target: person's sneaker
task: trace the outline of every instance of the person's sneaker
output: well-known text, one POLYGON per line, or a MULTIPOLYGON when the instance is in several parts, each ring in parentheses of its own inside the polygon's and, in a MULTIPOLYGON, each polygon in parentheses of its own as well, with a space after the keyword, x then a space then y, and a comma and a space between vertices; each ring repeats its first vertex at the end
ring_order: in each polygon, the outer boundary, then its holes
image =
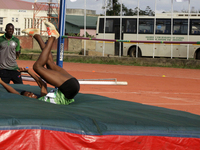
POLYGON ((44 22, 45 26, 46 24, 48 36, 51 37, 52 36, 56 38, 56 39, 59 38, 60 35, 59 34, 55 27, 52 23, 48 22, 44 22))
POLYGON ((31 36, 34 36, 36 34, 40 34, 40 30, 35 28, 29 28, 27 29, 23 29, 22 32, 23 33, 27 34, 31 36))

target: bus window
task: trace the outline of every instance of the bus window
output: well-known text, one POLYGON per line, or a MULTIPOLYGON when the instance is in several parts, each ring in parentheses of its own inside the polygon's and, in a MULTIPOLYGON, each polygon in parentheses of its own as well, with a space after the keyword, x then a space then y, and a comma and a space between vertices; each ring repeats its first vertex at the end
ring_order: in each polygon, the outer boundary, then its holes
POLYGON ((99 31, 97 32, 101 33, 104 33, 103 28, 104 30, 104 18, 100 18, 99 23, 99 31))
MULTIPOLYGON (((113 33, 113 24, 114 20, 112 19, 106 19, 106 22, 105 33, 113 33)), ((104 33, 104 18, 101 18, 100 21, 99 25, 100 23, 99 28, 99 33, 104 33)))
POLYGON ((136 19, 132 20, 134 19, 127 19, 126 22, 126 31, 124 32, 129 33, 136 33, 137 28, 137 24, 136 19))
POLYGON ((154 19, 140 19, 139 22, 139 33, 142 34, 153 34, 154 32, 154 19))
POLYGON ((106 20, 106 27, 105 32, 108 33, 113 32, 113 20, 106 20))
POLYGON ((198 19, 196 20, 191 20, 191 34, 194 35, 200 35, 200 20, 198 19))
POLYGON ((156 34, 171 34, 171 20, 169 19, 164 19, 166 20, 160 19, 156 19, 156 34))
POLYGON ((188 31, 188 20, 184 19, 186 20, 180 19, 174 19, 173 34, 182 34, 187 35, 188 31))

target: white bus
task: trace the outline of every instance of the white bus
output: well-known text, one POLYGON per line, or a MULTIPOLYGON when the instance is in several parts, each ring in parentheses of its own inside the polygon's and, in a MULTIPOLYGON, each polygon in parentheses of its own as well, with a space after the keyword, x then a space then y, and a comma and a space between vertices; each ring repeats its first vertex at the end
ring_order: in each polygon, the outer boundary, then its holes
MULTIPOLYGON (((156 14, 156 20, 154 16, 141 16, 140 15, 138 19, 137 16, 99 16, 98 19, 97 24, 96 39, 120 39, 120 30, 121 32, 121 40, 148 41, 177 41, 186 42, 190 41, 194 42, 200 41, 200 14, 190 14, 189 18, 187 14, 174 14, 171 18, 171 14, 163 13, 161 14, 156 14), (106 21, 105 32, 104 31, 104 23, 105 17, 106 17, 106 21), (121 26, 121 31, 120 29, 120 22, 122 22, 121 26), (154 25, 157 27, 154 29, 154 25), (173 23, 171 26, 171 21, 173 23), (189 26, 187 25, 189 21, 189 26), (173 32, 171 35, 171 31, 173 32)), ((119 42, 105 41, 96 41, 96 51, 101 52, 105 54, 126 56, 137 57, 147 56, 154 57, 172 57, 191 58, 200 59, 200 44, 159 44, 141 43, 121 42, 121 52, 120 54, 119 42)))

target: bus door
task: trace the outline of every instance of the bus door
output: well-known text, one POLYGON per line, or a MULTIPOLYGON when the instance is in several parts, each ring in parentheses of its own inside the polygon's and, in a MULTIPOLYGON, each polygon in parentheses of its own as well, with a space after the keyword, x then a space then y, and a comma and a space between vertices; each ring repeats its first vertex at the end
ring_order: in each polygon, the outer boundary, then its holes
MULTIPOLYGON (((120 39, 120 26, 119 24, 115 25, 114 27, 115 39, 118 40, 120 39)), ((115 51, 115 55, 118 55, 119 57, 119 52, 120 48, 119 45, 120 47, 120 42, 115 42, 115 49, 114 47, 115 51)), ((123 54, 123 42, 121 42, 121 57, 123 54)), ((123 39, 123 32, 121 34, 122 34, 121 39, 122 41, 123 39)), ((122 32, 123 30, 123 28, 122 26, 122 32)))

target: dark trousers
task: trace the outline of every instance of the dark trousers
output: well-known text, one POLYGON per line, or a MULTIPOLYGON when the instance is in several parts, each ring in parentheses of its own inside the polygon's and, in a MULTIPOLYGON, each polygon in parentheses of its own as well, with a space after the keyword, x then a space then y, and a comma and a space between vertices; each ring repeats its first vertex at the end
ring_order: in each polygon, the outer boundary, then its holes
POLYGON ((8 84, 11 82, 9 81, 13 81, 14 84, 23 84, 21 76, 21 73, 16 70, 12 70, 0 69, 0 76, 2 80, 3 81, 8 84))

